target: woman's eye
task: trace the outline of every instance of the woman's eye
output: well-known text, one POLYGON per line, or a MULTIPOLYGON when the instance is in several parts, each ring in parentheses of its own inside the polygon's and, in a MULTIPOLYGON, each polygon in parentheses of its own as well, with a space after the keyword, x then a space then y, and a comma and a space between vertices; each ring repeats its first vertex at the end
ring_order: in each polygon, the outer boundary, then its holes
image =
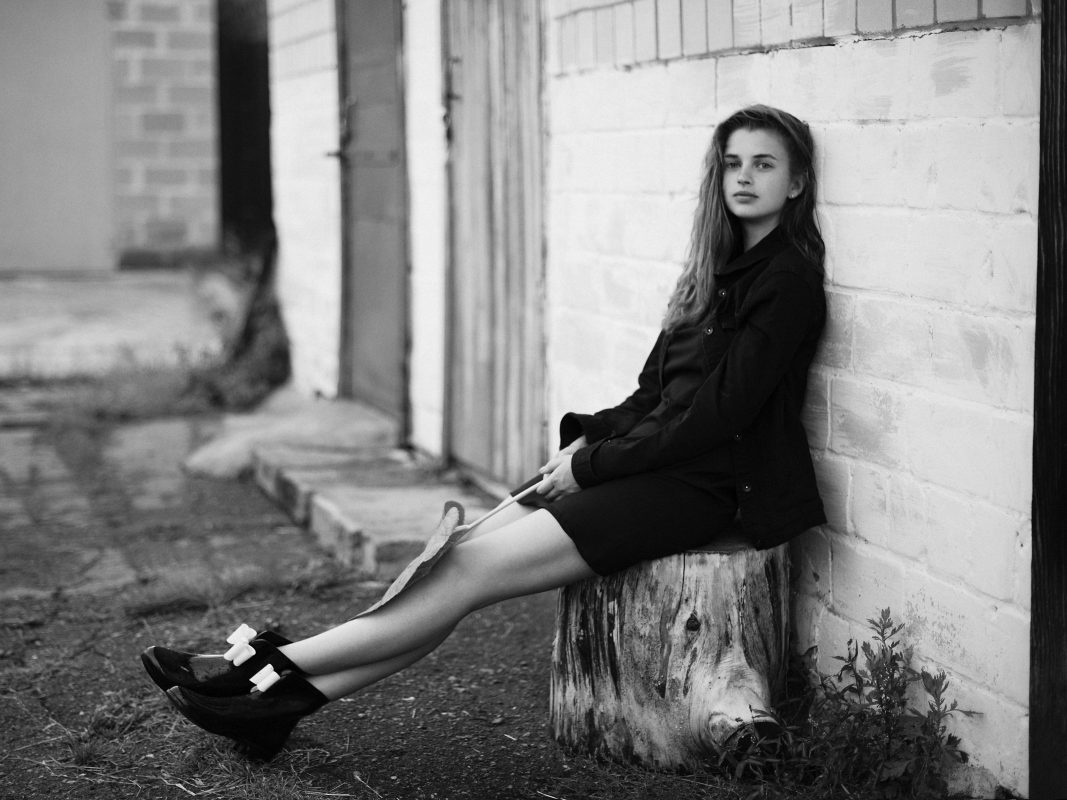
POLYGON ((769 162, 762 161, 756 163, 757 168, 762 169, 768 169, 774 166, 769 162))

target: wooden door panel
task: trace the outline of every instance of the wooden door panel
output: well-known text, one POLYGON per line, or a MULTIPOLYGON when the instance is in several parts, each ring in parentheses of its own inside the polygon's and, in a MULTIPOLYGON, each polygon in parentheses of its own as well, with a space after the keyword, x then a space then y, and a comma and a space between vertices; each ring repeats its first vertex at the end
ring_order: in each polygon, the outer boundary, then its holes
POLYGON ((543 458, 543 344, 541 299, 543 280, 541 204, 541 28, 539 2, 512 3, 501 0, 450 0, 448 9, 451 121, 452 257, 450 430, 451 452, 461 463, 496 479, 515 482, 530 475, 543 458))

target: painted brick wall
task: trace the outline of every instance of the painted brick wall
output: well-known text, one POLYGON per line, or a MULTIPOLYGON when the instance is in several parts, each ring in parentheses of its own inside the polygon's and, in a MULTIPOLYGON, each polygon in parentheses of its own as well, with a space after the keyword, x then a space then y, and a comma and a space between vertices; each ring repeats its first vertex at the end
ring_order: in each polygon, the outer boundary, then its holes
POLYGON ((109 0, 108 8, 112 26, 113 75, 114 165, 116 246, 121 257, 129 259, 136 251, 164 251, 217 246, 219 234, 215 24, 213 0, 109 0))
POLYGON ((985 714, 954 725, 977 766, 960 779, 1005 785, 1026 792, 1032 393, 1037 196, 1039 28, 1028 2, 845 2, 677 0, 558 0, 550 3, 548 313, 551 416, 613 404, 628 393, 652 341, 687 245, 703 153, 715 122, 752 101, 776 104, 810 121, 820 150, 821 218, 828 249, 829 328, 814 371, 806 415, 830 524, 803 536, 795 546, 795 628, 801 650, 818 643, 826 671, 849 637, 865 635, 865 619, 887 605, 906 622, 917 664, 947 671, 960 704, 985 714))
POLYGON ((277 289, 290 340, 294 384, 303 391, 333 398, 338 393, 341 292, 341 239, 340 172, 338 160, 324 155, 338 149, 338 81, 336 61, 336 39, 333 0, 272 0, 268 3, 272 121, 271 144, 275 204, 274 214, 279 240, 277 289))

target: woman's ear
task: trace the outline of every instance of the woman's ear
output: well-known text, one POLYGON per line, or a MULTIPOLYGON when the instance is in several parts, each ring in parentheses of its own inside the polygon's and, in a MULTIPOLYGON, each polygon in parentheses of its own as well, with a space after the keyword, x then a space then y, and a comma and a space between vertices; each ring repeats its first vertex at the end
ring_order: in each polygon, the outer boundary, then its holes
POLYGON ((803 191, 805 187, 805 181, 803 176, 798 176, 792 179, 787 195, 789 199, 796 199, 803 191))

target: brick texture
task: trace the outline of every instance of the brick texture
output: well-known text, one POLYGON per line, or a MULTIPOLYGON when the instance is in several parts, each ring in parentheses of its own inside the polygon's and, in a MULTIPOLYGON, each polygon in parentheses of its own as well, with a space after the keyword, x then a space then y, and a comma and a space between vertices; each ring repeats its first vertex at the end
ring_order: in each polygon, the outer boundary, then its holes
POLYGON ((634 10, 630 4, 613 7, 614 21, 614 49, 616 63, 620 65, 628 65, 633 63, 635 59, 634 17, 634 10))
POLYGON ((657 18, 658 52, 661 59, 675 58, 682 55, 681 0, 657 0, 657 18))
POLYGON ((707 52, 708 48, 707 29, 707 16, 706 0, 682 0, 681 17, 682 45, 683 53, 687 55, 701 54, 707 52))
POLYGON ((125 0, 111 5, 112 47, 114 61, 115 171, 125 179, 115 182, 116 238, 120 251, 164 251, 216 247, 219 238, 218 219, 217 155, 214 146, 203 146, 216 138, 213 4, 208 0, 181 2, 149 2, 145 0, 125 0))
MULTIPOLYGON (((918 665, 947 671, 961 704, 988 714, 952 723, 972 757, 966 781, 1027 793, 1027 674, 1038 108, 1039 30, 1029 3, 909 0, 731 3, 681 3, 681 53, 675 57, 660 31, 655 61, 635 51, 635 64, 577 71, 564 59, 547 84, 550 114, 547 311, 550 416, 611 405, 627 394, 654 335, 688 241, 703 152, 715 122, 741 105, 763 101, 792 111, 811 123, 819 154, 820 217, 827 248, 828 327, 811 376, 805 420, 830 523, 794 542, 794 623, 801 649, 817 643, 822 654, 842 652, 846 637, 865 634, 865 620, 887 605, 905 623, 918 665), (703 6, 707 53, 697 53, 701 38, 686 30, 703 6), (979 18, 1000 20, 974 29, 936 26, 979 18)), ((591 3, 550 3, 551 35, 591 3)), ((648 4, 633 3, 634 42, 648 36, 648 4)))
POLYGON ((826 37, 865 36, 878 37, 890 32, 997 19, 1006 24, 1018 24, 1041 13, 1024 0, 933 0, 578 0, 570 2, 554 1, 551 24, 560 43, 560 61, 551 67, 554 72, 612 66, 626 66, 634 61, 667 60, 712 54, 734 49, 746 50, 799 44, 823 45, 826 37), (609 57, 608 50, 619 50, 619 30, 610 31, 611 19, 626 26, 621 52, 609 57), (634 57, 630 58, 630 29, 633 28, 634 57))

